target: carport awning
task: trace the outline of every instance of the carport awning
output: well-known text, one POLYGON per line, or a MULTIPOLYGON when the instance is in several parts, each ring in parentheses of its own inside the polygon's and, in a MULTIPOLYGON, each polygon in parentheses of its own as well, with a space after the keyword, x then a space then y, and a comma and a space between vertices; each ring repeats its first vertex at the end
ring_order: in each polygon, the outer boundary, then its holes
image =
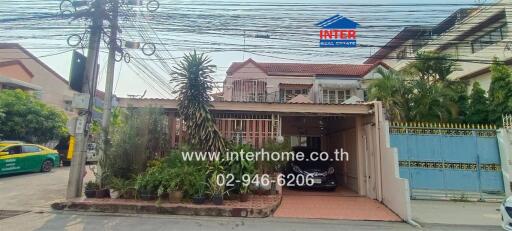
POLYGON ((29 90, 40 91, 42 90, 42 87, 19 80, 6 77, 0 76, 0 84, 11 88, 17 88, 25 90, 29 90))
MULTIPOLYGON (((224 113, 232 112, 247 113, 283 113, 294 114, 292 113, 303 115, 307 114, 324 115, 334 115, 349 114, 354 115, 369 114, 373 113, 372 109, 375 103, 373 102, 353 104, 303 104, 271 103, 249 102, 212 101, 212 111, 224 113)), ((177 110, 178 106, 178 101, 173 99, 143 99, 123 98, 119 98, 119 106, 122 107, 149 107, 147 106, 159 107, 170 110, 177 110)))

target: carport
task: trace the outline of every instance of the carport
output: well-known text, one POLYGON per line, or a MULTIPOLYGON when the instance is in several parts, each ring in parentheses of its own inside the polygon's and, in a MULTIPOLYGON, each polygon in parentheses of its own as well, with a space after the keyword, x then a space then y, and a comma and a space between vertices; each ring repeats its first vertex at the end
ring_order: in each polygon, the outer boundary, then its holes
MULTIPOLYGON (((281 134, 292 141, 292 146, 300 146, 330 154, 330 158, 334 158, 332 165, 334 165, 337 184, 337 189, 331 192, 325 191, 298 190, 289 188, 283 188, 283 199, 281 205, 273 216, 281 217, 320 218, 358 220, 401 221, 399 217, 384 205, 376 200, 377 176, 375 169, 376 164, 375 153, 371 148, 371 142, 368 138, 372 129, 371 116, 354 115, 350 114, 341 115, 321 114, 314 115, 283 115, 281 134), (346 156, 333 156, 335 151, 339 153, 346 152, 346 156)), ((305 165, 313 163, 307 161, 305 165)))
MULTIPOLYGON (((389 148, 389 137, 387 123, 384 119, 380 102, 353 104, 294 104, 239 102, 213 102, 212 112, 216 115, 218 127, 225 136, 231 138, 235 135, 242 137, 244 141, 258 147, 268 139, 274 139, 278 136, 294 139, 296 144, 304 143, 318 146, 324 151, 330 152, 342 148, 349 153, 349 161, 343 161, 336 164, 336 174, 339 187, 333 192, 308 192, 284 190, 282 203, 275 215, 285 217, 322 218, 361 220, 411 220, 408 182, 398 176, 398 160, 396 152, 389 148)), ((182 137, 179 120, 176 116, 177 101, 164 99, 125 99, 119 100, 121 107, 158 107, 167 109, 169 113, 169 127, 172 147, 180 142, 182 137)))

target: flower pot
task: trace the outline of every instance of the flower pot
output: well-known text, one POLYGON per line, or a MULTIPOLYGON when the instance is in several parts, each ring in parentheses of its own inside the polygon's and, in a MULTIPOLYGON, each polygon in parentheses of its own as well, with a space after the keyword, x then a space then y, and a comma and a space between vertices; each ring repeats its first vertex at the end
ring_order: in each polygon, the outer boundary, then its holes
POLYGON ((247 193, 241 193, 239 196, 239 201, 242 202, 247 202, 249 199, 249 194, 247 193))
POLYGON ((222 205, 223 203, 223 196, 221 195, 216 194, 218 195, 213 195, 211 199, 212 199, 212 203, 215 205, 222 205))
POLYGON ((120 196, 121 196, 119 191, 112 189, 111 188, 109 193, 111 198, 116 199, 120 198, 120 196))
POLYGON ((92 190, 87 189, 83 191, 85 192, 84 193, 86 197, 87 198, 95 198, 96 196, 96 191, 98 190, 92 190))
POLYGON ((193 204, 204 204, 206 200, 206 197, 202 195, 198 196, 194 196, 192 199, 193 204))
POLYGON ((143 191, 139 193, 140 199, 143 200, 147 201, 156 200, 156 196, 157 197, 155 193, 144 191, 143 191))
POLYGON ((173 191, 169 192, 169 201, 172 203, 180 203, 183 198, 183 192, 181 191, 173 191))
POLYGON ((109 196, 109 190, 107 189, 98 189, 100 190, 96 190, 96 198, 108 198, 109 196))

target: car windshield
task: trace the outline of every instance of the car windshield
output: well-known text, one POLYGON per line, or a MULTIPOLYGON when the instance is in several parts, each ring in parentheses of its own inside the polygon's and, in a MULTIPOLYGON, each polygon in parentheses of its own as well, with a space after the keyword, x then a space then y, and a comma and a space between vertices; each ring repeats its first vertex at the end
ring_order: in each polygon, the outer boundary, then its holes
POLYGON ((10 145, 6 144, 0 144, 0 151, 4 149, 6 147, 10 145))

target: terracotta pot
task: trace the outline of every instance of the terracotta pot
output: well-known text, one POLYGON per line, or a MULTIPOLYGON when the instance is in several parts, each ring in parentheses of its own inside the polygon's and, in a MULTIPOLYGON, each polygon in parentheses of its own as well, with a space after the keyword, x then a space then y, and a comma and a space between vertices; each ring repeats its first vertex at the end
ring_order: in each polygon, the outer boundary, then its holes
POLYGON ((169 192, 169 201, 172 203, 180 203, 183 198, 183 192, 181 191, 171 191, 173 192, 169 192))
POLYGON ((95 198, 96 196, 96 191, 98 190, 87 190, 87 188, 84 192, 84 193, 87 199, 88 198, 95 198))
POLYGON ((215 205, 222 205, 224 200, 223 201, 223 196, 221 195, 213 195, 211 199, 212 199, 212 203, 215 205))
POLYGON ((192 202, 195 204, 204 204, 206 200, 206 197, 202 195, 200 196, 195 196, 192 198, 192 202))
POLYGON ((241 193, 239 197, 239 201, 242 202, 247 202, 249 199, 249 194, 247 193, 241 193))

